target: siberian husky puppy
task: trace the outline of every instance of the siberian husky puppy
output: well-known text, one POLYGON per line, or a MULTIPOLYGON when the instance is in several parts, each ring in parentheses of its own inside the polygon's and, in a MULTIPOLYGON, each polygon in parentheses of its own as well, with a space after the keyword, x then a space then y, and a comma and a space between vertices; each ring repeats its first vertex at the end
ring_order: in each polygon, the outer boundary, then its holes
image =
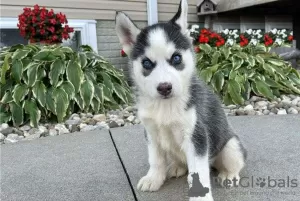
POLYGON ((138 116, 145 128, 145 132, 148 144, 149 171, 138 183, 137 188, 142 191, 158 191, 167 178, 184 176, 188 170, 188 183, 192 185, 192 174, 196 173, 203 187, 210 189, 204 196, 193 197, 189 200, 214 201, 211 191, 210 170, 211 165, 218 170, 220 179, 239 179, 239 174, 245 164, 246 152, 241 142, 228 123, 219 99, 205 83, 198 78, 196 71, 195 60, 192 42, 189 35, 187 19, 188 15, 188 7, 187 0, 182 0, 175 16, 168 22, 155 24, 142 29, 138 28, 127 15, 122 12, 116 12, 116 31, 123 49, 130 58, 130 73, 137 88, 137 98, 138 116))

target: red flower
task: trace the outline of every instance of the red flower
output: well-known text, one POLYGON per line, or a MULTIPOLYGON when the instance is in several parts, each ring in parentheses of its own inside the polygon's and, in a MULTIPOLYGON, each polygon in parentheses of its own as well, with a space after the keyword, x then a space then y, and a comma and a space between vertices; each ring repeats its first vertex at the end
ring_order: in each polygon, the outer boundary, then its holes
POLYGON ((55 31, 55 27, 52 26, 47 29, 52 33, 56 32, 55 31))
POLYGON ((271 46, 274 42, 272 38, 273 37, 271 37, 267 34, 265 34, 264 39, 266 47, 267 46, 271 46))
POLYGON ((194 49, 195 52, 198 53, 200 52, 200 50, 199 46, 195 46, 194 49))
POLYGON ((74 29, 68 26, 67 23, 68 22, 65 15, 61 13, 57 14, 54 13, 53 8, 49 11, 44 7, 42 8, 36 4, 33 9, 29 8, 24 8, 23 13, 18 16, 19 21, 17 26, 18 26, 21 36, 28 40, 32 42, 38 41, 42 41, 48 43, 58 42, 62 42, 62 39, 66 39, 70 38, 68 33, 74 32, 74 29), (65 27, 61 25, 66 23, 65 27))
POLYGON ((202 29, 201 32, 201 34, 209 34, 210 33, 209 30, 205 29, 202 29))
POLYGON ((52 41, 57 41, 58 39, 59 38, 55 35, 52 36, 52 41))
POLYGON ((34 6, 34 10, 37 11, 39 10, 39 6, 37 4, 34 6))
POLYGON ((122 58, 123 57, 126 57, 127 56, 124 50, 122 48, 121 53, 122 58))
POLYGON ((56 19, 53 18, 49 20, 50 23, 54 25, 56 24, 56 19))
POLYGON ((288 37, 288 41, 293 41, 293 35, 291 35, 288 37))
POLYGON ((41 35, 45 35, 46 31, 43 29, 41 29, 40 32, 41 35))

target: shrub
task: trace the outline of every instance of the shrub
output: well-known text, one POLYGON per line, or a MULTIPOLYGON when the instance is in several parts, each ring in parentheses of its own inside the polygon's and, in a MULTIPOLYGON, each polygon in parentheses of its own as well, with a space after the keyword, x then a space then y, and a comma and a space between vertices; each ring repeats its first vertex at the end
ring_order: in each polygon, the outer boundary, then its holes
POLYGON ((69 33, 71 33, 75 30, 67 25, 68 22, 65 15, 61 13, 56 13, 51 9, 49 12, 45 7, 41 8, 36 4, 33 9, 29 8, 23 8, 24 12, 18 17, 19 21, 18 25, 20 32, 23 37, 33 43, 36 42, 47 43, 51 44, 56 43, 61 43, 63 39, 67 39, 70 38, 69 33), (63 27, 63 23, 65 26, 63 27))
POLYGON ((221 97, 226 105, 231 104, 237 104, 241 105, 253 95, 261 96, 271 100, 283 93, 294 94, 300 94, 300 74, 296 69, 292 68, 290 63, 283 60, 277 55, 268 52, 269 48, 267 48, 263 45, 258 45, 254 47, 247 46, 243 48, 239 45, 230 46, 212 47, 207 44, 200 44, 200 51, 197 55, 197 67, 201 78, 212 87, 215 92, 221 97))
POLYGON ((82 52, 74 52, 71 48, 58 45, 45 46, 31 45, 17 45, 5 49, 0 52, 1 77, 0 106, 0 118, 1 122, 8 122, 12 119, 14 126, 19 126, 30 119, 30 124, 36 127, 40 120, 49 120, 55 118, 58 122, 62 122, 67 115, 77 111, 91 112, 95 112, 118 108, 120 104, 124 104, 130 102, 130 91, 128 86, 124 79, 122 72, 118 70, 102 57, 93 52, 89 46, 82 46, 82 52))

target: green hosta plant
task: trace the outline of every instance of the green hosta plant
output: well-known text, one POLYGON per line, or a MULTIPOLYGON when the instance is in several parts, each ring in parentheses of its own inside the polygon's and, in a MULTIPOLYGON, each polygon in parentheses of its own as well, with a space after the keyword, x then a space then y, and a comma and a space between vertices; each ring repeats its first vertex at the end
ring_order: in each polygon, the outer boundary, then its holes
POLYGON ((291 66, 289 62, 282 60, 278 55, 269 53, 269 49, 262 45, 259 45, 255 47, 241 47, 238 45, 231 47, 225 46, 218 48, 210 46, 206 44, 201 45, 199 46, 201 50, 197 55, 197 66, 199 75, 206 83, 212 87, 215 92, 221 97, 226 105, 231 104, 243 105, 244 101, 249 99, 251 95, 257 95, 272 100, 281 94, 300 94, 300 75, 298 71, 291 66))
POLYGON ((81 111, 88 112, 97 112, 115 108, 130 101, 130 91, 122 72, 118 70, 102 57, 93 52, 89 46, 82 46, 82 52, 74 52, 71 48, 58 45, 47 46, 29 45, 18 45, 5 49, 1 50, 0 55, 1 76, 0 85, 1 89, 0 94, 0 122, 7 122, 12 121, 15 126, 19 126, 28 121, 31 125, 37 127, 39 120, 47 120, 55 118, 58 122, 62 122, 67 115, 72 113, 81 111))

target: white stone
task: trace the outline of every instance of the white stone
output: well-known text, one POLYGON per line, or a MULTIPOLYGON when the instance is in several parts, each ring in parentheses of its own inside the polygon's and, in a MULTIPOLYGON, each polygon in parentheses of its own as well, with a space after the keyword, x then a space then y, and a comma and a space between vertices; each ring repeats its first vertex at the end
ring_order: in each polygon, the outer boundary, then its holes
POLYGON ((93 118, 95 121, 99 122, 106 121, 106 118, 105 114, 96 114, 98 115, 94 115, 93 118))
POLYGON ((243 109, 246 111, 253 110, 255 108, 250 104, 248 105, 243 109))
POLYGON ((19 136, 16 134, 10 134, 4 139, 4 143, 15 143, 19 141, 19 136))
POLYGON ((4 130, 9 128, 9 125, 6 123, 2 123, 0 127, 0 132, 4 130))
POLYGON ((129 122, 133 122, 135 118, 136 117, 132 115, 127 118, 127 119, 129 122))
POLYGON ((268 102, 264 101, 259 101, 255 103, 255 107, 253 108, 257 109, 261 109, 262 110, 267 109, 268 102))
POLYGON ((289 108, 288 110, 288 114, 298 114, 298 110, 294 108, 289 108))
POLYGON ((6 138, 5 137, 1 132, 0 134, 0 141, 2 141, 6 138))
POLYGON ((277 115, 286 115, 287 113, 285 109, 280 109, 277 113, 277 115))
POLYGON ((23 125, 25 126, 20 127, 20 130, 23 131, 28 131, 32 128, 28 125, 23 125))
POLYGON ((80 130, 81 130, 88 125, 84 123, 81 123, 79 126, 80 130))
POLYGON ((291 103, 291 104, 295 106, 299 103, 297 102, 300 102, 300 97, 298 97, 294 99, 291 103))
POLYGON ((55 125, 55 127, 56 131, 57 130, 59 135, 70 133, 70 132, 66 127, 66 126, 62 124, 59 124, 55 125))
POLYGON ((57 136, 58 135, 58 131, 55 129, 50 129, 49 132, 49 136, 57 136))
POLYGON ((265 115, 260 111, 256 111, 255 114, 256 115, 265 115))

